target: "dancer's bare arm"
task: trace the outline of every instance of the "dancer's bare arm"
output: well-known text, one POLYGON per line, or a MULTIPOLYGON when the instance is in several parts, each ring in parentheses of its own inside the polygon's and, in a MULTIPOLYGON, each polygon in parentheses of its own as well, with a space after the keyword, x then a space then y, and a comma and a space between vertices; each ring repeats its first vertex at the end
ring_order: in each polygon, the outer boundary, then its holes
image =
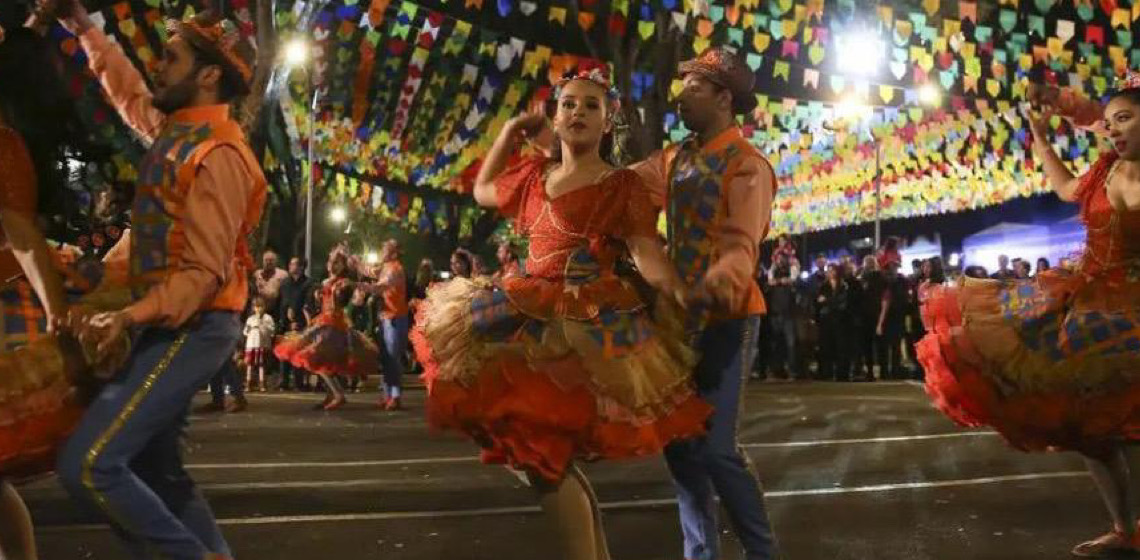
POLYGON ((13 253, 36 294, 44 305, 49 324, 66 315, 66 301, 62 281, 53 264, 49 247, 45 238, 36 225, 33 217, 21 212, 0 208, 0 223, 13 253))
POLYGON ((477 177, 474 189, 474 196, 477 203, 482 206, 492 208, 499 208, 495 181, 501 173, 505 170, 511 155, 523 140, 530 136, 536 136, 544 128, 546 121, 545 115, 536 112, 513 118, 505 124, 486 157, 477 177))
POLYGON ((1034 139, 1032 149, 1035 156, 1041 160, 1048 183, 1061 199, 1070 202, 1075 201, 1079 181, 1055 152, 1049 140, 1048 131, 1048 120, 1052 116, 1048 113, 1039 114, 1030 113, 1026 114, 1034 139))

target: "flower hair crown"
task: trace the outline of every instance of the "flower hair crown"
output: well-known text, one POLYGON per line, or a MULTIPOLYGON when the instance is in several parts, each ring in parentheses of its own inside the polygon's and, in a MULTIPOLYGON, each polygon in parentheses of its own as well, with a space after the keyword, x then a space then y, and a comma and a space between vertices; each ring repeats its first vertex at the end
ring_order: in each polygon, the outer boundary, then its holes
POLYGON ((1123 77, 1118 79, 1117 84, 1117 89, 1120 90, 1140 88, 1140 72, 1132 70, 1128 70, 1123 77))
POLYGON ((611 106, 612 112, 615 113, 620 109, 620 96, 618 90, 613 85, 608 75, 600 68, 594 68, 594 69, 575 72, 568 72, 555 84, 554 97, 556 99, 560 98, 563 88, 568 84, 573 81, 579 80, 592 82, 605 90, 607 98, 611 106))

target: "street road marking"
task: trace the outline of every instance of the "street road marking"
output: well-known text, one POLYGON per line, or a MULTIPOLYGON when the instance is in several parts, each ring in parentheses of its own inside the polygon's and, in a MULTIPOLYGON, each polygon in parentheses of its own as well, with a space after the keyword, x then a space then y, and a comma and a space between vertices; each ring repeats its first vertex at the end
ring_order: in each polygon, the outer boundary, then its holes
POLYGON ((996 432, 988 431, 964 431, 940 434, 924 434, 904 436, 891 436, 864 438, 794 441, 786 442, 752 443, 741 444, 743 448, 749 449, 760 448, 784 448, 873 443, 885 443, 915 441, 969 437, 996 436, 996 432))
MULTIPOLYGON (((454 518, 496 515, 515 515, 540 513, 540 508, 533 506, 489 508, 443 511, 398 512, 383 512, 352 514, 280 516, 220 519, 219 524, 225 526, 262 525, 361 521, 375 521, 454 518)), ((769 498, 866 493, 984 485, 1011 482, 1087 477, 1087 471, 1062 471, 1054 472, 996 476, 970 479, 900 483, 849 487, 834 487, 765 492, 765 497, 769 498)), ((602 510, 620 510, 662 507, 676 505, 676 499, 655 499, 608 502, 601 504, 602 510)), ((51 534, 105 530, 107 526, 94 524, 42 527, 37 530, 40 534, 51 534)))
POLYGON ((323 462, 288 462, 254 463, 197 464, 190 464, 186 467, 193 470, 230 470, 253 469, 304 468, 339 468, 366 467, 432 464, 478 462, 479 456, 464 456, 460 457, 445 457, 410 459, 377 460, 371 461, 323 462))
MULTIPOLYGON (((477 462, 479 456, 455 456, 450 457, 334 462, 277 462, 255 463, 207 463, 186 465, 191 470, 238 470, 261 469, 379 467, 387 466, 424 465, 477 462)), ((812 440, 781 442, 753 443, 741 444, 744 449, 790 448, 877 443, 891 443, 973 437, 988 437, 997 436, 995 432, 981 431, 967 431, 939 434, 924 434, 904 436, 892 436, 864 438, 812 440)))

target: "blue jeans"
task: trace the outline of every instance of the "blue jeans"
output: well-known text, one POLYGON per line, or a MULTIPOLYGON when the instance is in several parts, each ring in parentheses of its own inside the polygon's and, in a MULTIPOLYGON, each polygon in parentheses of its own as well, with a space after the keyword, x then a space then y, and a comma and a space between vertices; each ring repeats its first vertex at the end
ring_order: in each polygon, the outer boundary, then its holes
POLYGON ((405 370, 405 359, 408 340, 409 326, 409 318, 405 315, 390 319, 381 319, 381 356, 383 372, 383 386, 389 398, 400 398, 402 390, 402 380, 405 370))
POLYGON ((79 502, 107 516, 125 544, 132 558, 143 559, 158 556, 172 560, 200 560, 232 555, 208 505, 184 469, 178 446, 193 395, 229 360, 240 337, 240 326, 235 312, 207 312, 179 330, 148 328, 137 336, 130 360, 87 410, 81 422, 60 453, 57 470, 62 486, 79 502))
POLYGON ((714 407, 708 433, 702 437, 673 443, 665 449, 665 458, 677 488, 685 556, 688 560, 713 560, 719 557, 719 540, 715 491, 727 511, 734 530, 744 547, 746 560, 768 560, 775 557, 775 545, 759 482, 752 464, 737 443, 738 416, 742 398, 742 386, 755 357, 760 319, 756 317, 715 323, 708 326, 700 338, 701 358, 694 375, 700 395, 714 407))

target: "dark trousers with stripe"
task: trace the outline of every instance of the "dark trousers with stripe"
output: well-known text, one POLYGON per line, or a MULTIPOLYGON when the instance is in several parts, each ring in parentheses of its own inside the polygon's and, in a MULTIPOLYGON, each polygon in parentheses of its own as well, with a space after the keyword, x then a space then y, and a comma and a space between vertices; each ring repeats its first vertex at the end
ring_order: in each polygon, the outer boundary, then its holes
POLYGON ((76 500, 106 516, 122 538, 133 559, 160 557, 172 560, 200 560, 232 556, 208 505, 184 469, 179 445, 192 397, 230 357, 241 335, 237 314, 229 312, 207 312, 179 330, 148 328, 137 337, 130 359, 119 374, 94 401, 59 456, 58 473, 62 484, 76 500))
POLYGON ((775 545, 759 481, 750 460, 738 444, 737 435, 743 382, 749 373, 756 354, 760 316, 710 324, 702 334, 699 346, 701 358, 694 375, 700 396, 715 408, 704 437, 673 443, 665 449, 665 458, 677 488, 685 556, 688 560, 714 560, 720 557, 716 495, 727 512, 732 526, 744 548, 746 560, 770 560, 775 557, 775 545))

